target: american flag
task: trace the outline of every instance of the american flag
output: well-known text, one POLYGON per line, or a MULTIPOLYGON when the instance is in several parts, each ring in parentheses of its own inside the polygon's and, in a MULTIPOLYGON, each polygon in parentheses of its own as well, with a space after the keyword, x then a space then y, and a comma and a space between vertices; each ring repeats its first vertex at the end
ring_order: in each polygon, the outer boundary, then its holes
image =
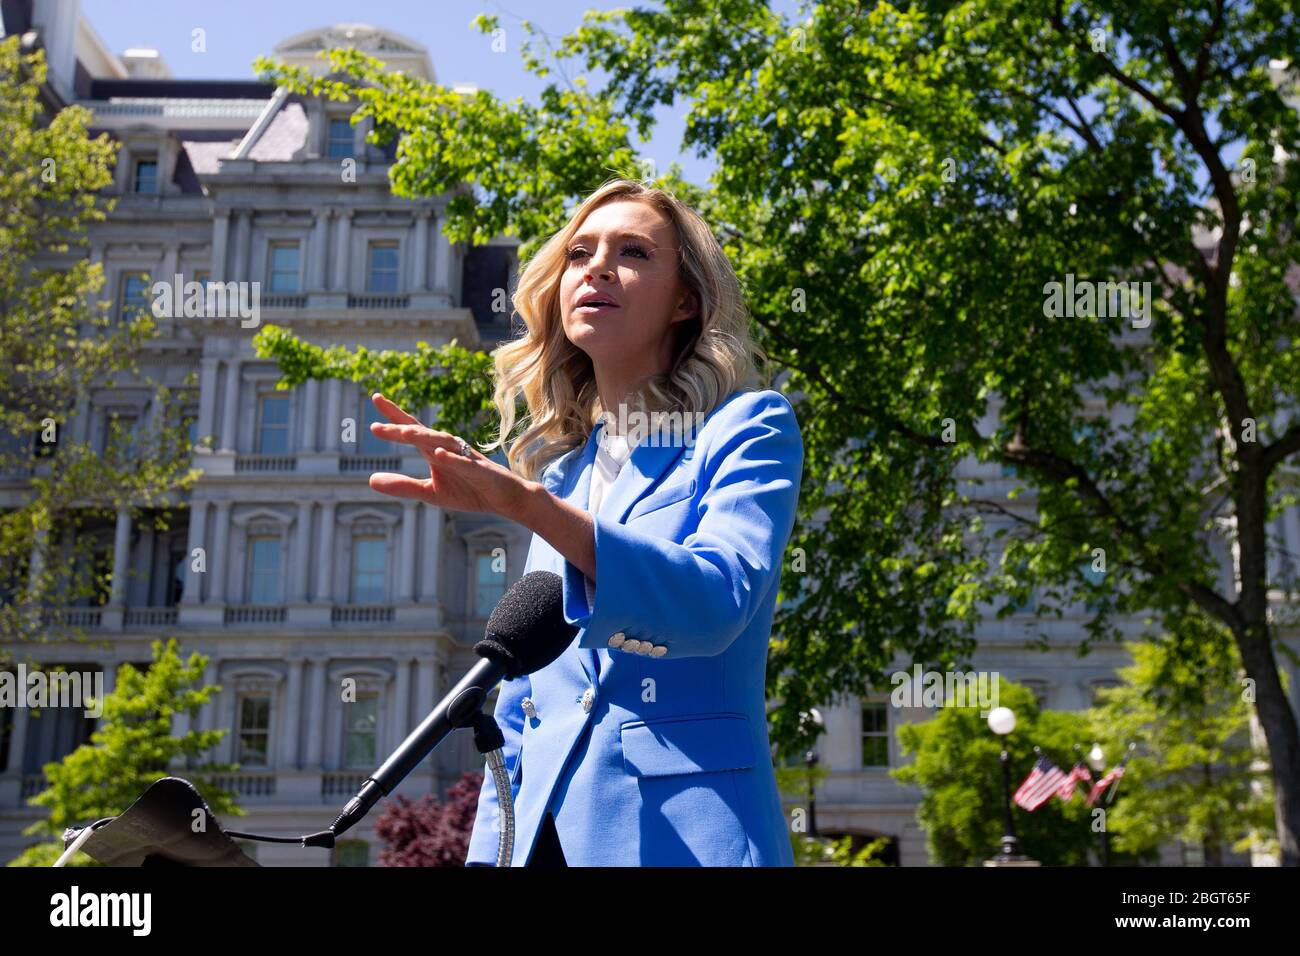
POLYGON ((1029 775, 1016 791, 1013 797, 1014 803, 1032 812, 1056 794, 1067 779, 1067 775, 1043 756, 1038 761, 1029 775))
POLYGON ((1083 781, 1091 783, 1092 779, 1087 766, 1081 761, 1076 763, 1060 788, 1057 794, 1062 801, 1067 803, 1072 799, 1076 782, 1083 781))
POLYGON ((1124 761, 1113 768, 1099 781, 1094 785, 1089 794, 1086 801, 1087 805, 1091 806, 1097 798, 1111 783, 1119 780, 1125 773, 1124 761))

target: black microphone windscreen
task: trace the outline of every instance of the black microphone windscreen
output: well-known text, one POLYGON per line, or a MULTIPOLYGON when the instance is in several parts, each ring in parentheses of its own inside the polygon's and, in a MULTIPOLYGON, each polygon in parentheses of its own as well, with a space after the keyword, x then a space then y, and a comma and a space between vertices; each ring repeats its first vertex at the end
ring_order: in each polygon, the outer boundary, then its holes
POLYGON ((578 628, 566 621, 563 612, 563 580, 552 571, 538 570, 526 574, 508 590, 495 607, 488 621, 485 638, 474 647, 477 655, 499 662, 505 669, 507 679, 512 679, 542 669, 560 656, 576 635, 578 628))

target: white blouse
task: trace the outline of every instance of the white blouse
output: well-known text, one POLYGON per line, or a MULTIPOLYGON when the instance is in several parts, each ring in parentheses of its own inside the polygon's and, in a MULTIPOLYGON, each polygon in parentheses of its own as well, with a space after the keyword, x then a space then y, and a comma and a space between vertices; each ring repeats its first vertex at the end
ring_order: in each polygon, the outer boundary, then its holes
MULTIPOLYGON (((598 441, 594 468, 592 473, 589 497, 588 512, 594 516, 597 512, 607 489, 614 481, 636 445, 625 436, 613 433, 609 428, 610 423, 606 422, 602 429, 602 433, 598 441)), ((594 586, 591 579, 584 576, 588 609, 594 605, 594 586)))

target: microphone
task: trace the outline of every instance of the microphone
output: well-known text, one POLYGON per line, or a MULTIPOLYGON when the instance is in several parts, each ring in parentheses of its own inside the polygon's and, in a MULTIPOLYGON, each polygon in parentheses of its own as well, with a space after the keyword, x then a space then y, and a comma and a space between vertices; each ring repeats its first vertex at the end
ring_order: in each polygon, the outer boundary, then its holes
POLYGON ((304 837, 302 845, 332 847, 335 838, 358 822, 380 798, 387 795, 454 729, 471 721, 479 712, 490 690, 503 678, 511 679, 540 670, 555 661, 576 636, 577 628, 566 621, 563 612, 563 581, 555 572, 540 570, 528 573, 512 586, 496 605, 488 621, 484 639, 475 644, 474 651, 481 659, 362 786, 328 830, 304 837))

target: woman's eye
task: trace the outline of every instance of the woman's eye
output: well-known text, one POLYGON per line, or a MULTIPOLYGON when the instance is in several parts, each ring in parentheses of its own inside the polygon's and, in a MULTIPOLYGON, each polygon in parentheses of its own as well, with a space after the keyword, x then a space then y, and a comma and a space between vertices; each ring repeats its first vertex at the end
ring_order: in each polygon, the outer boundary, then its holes
MULTIPOLYGON (((621 254, 626 255, 630 253, 636 253, 642 258, 649 258, 646 252, 641 246, 634 244, 627 244, 621 248, 621 254)), ((576 247, 568 251, 568 260, 573 261, 582 256, 587 255, 586 250, 581 247, 576 247)))

